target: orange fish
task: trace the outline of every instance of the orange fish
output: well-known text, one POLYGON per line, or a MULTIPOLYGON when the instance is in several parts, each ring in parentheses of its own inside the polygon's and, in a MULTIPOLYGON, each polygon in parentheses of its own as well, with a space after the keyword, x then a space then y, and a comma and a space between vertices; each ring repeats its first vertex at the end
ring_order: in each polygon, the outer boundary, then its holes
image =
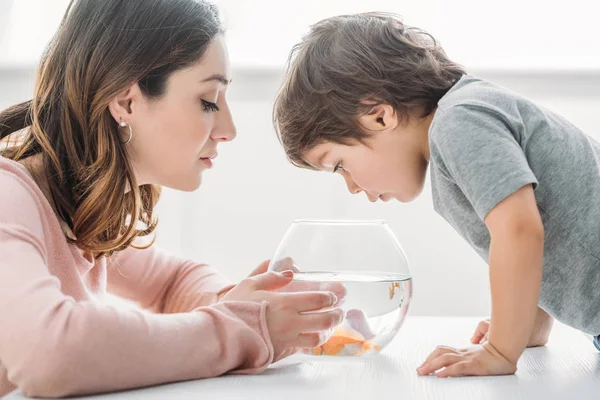
POLYGON ((331 356, 350 355, 360 355, 371 349, 380 350, 379 346, 373 346, 368 340, 364 340, 351 333, 340 329, 336 329, 332 337, 324 344, 315 348, 305 350, 306 353, 314 355, 327 355, 331 356), (355 349, 351 354, 342 354, 343 349, 355 349))
POLYGON ((400 290, 400 286, 399 282, 395 282, 397 283, 391 283, 391 285, 389 289, 389 296, 390 300, 392 299, 396 291, 396 289, 400 290))

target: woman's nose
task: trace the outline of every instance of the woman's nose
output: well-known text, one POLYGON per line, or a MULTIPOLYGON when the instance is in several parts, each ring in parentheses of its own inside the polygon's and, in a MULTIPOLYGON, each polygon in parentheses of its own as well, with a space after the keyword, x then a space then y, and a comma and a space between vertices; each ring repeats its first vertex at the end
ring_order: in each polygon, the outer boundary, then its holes
POLYGON ((231 114, 230 110, 228 106, 223 106, 221 111, 219 113, 219 119, 211 134, 212 139, 219 142, 225 142, 232 141, 237 135, 237 130, 231 114))

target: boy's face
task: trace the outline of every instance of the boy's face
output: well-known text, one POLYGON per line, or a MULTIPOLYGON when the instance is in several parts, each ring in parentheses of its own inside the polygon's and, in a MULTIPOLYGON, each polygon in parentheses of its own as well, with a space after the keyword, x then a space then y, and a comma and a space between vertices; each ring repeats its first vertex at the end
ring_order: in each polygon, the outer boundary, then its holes
POLYGON ((428 131, 433 113, 424 118, 412 117, 400 124, 391 106, 382 105, 374 108, 373 112, 359 118, 360 124, 370 131, 371 136, 367 138, 365 144, 357 143, 350 145, 327 142, 319 144, 306 153, 306 160, 320 170, 337 173, 343 177, 351 194, 357 194, 364 192, 371 201, 396 199, 402 202, 410 202, 422 192, 429 158, 428 131))

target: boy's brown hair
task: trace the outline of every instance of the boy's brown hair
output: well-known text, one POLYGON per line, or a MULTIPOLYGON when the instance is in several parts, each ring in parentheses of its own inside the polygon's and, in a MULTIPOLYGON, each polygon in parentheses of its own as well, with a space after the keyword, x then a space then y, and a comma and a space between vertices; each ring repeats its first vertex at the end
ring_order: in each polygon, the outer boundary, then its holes
POLYGON ((390 104, 402 120, 417 111, 424 117, 434 110, 439 100, 465 72, 463 67, 451 61, 433 37, 419 28, 405 26, 397 15, 384 13, 365 13, 337 16, 323 20, 312 26, 310 31, 291 51, 285 80, 276 98, 273 113, 273 120, 277 134, 289 160, 298 167, 314 169, 304 158, 307 151, 322 142, 331 142, 345 144, 364 141, 368 134, 358 123, 357 117, 368 113, 375 105, 390 104))

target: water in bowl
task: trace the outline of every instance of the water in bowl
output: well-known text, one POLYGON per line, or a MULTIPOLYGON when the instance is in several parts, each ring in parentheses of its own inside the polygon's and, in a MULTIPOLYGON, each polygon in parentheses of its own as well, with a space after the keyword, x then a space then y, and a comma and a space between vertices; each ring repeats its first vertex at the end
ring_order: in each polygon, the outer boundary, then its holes
POLYGON ((334 285, 343 285, 346 291, 346 295, 339 306, 344 312, 344 320, 340 326, 336 327, 327 342, 315 348, 302 350, 305 354, 317 356, 360 356, 378 353, 392 340, 400 328, 407 314, 412 293, 412 281, 410 276, 401 274, 368 272, 296 272, 292 284, 298 287, 304 286, 310 290, 329 290, 334 285))

